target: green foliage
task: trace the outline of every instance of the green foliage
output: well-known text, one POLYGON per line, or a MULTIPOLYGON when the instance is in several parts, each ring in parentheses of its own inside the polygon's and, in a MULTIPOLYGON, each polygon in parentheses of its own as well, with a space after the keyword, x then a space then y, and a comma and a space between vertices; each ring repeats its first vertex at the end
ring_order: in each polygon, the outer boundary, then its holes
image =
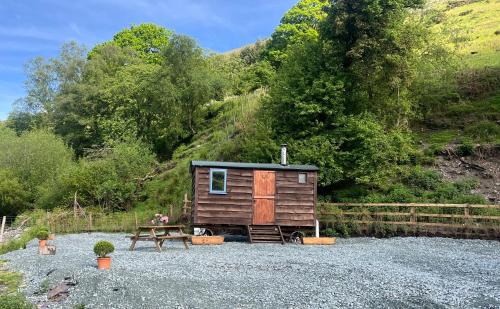
POLYGON ((326 15, 325 8, 328 6, 329 2, 325 0, 300 0, 297 4, 288 11, 282 18, 279 25, 272 34, 266 53, 267 57, 274 66, 279 66, 287 57, 287 48, 290 46, 305 40, 313 40, 317 39, 319 26, 320 22, 325 19, 326 15))
POLYGON ((326 60, 324 71, 328 77, 337 76, 342 80, 345 93, 345 106, 349 106, 349 111, 354 113, 358 112, 369 111, 377 115, 378 119, 387 125, 399 127, 404 125, 411 114, 413 102, 409 93, 409 86, 415 78, 414 71, 415 60, 423 57, 420 51, 425 44, 428 37, 428 32, 425 25, 416 18, 411 18, 410 9, 421 8, 422 0, 407 1, 403 0, 388 0, 376 2, 365 0, 356 2, 346 1, 335 1, 328 10, 328 15, 323 24, 320 38, 323 46, 323 56, 326 60))
POLYGON ((111 242, 102 240, 103 241, 99 241, 94 245, 94 249, 93 250, 96 255, 101 258, 107 257, 107 255, 115 251, 114 245, 111 242))
POLYGON ((49 231, 47 227, 38 227, 36 231, 36 238, 40 240, 47 240, 49 236, 49 231))
POLYGON ((457 146, 456 151, 457 155, 461 156, 462 157, 469 156, 473 154, 475 149, 475 145, 468 139, 462 139, 461 143, 457 146))
POLYGON ((251 65, 256 63, 260 60, 262 60, 262 54, 267 46, 267 42, 258 40, 256 43, 243 47, 239 52, 239 53, 238 57, 242 60, 245 65, 251 65))
POLYGON ((146 207, 176 205, 180 207, 184 193, 191 193, 191 177, 189 169, 191 160, 224 160, 254 162, 270 162, 278 160, 279 146, 269 137, 267 127, 261 127, 259 122, 255 122, 257 112, 265 92, 260 91, 234 98, 229 98, 222 102, 214 103, 207 112, 210 117, 205 129, 196 134, 191 143, 178 147, 173 155, 172 160, 165 163, 166 170, 151 181, 145 183, 142 195, 143 201, 139 203, 139 207, 146 207))
POLYGON ((137 181, 153 169, 155 162, 154 156, 149 150, 147 146, 139 142, 131 141, 127 143, 119 143, 110 148, 94 151, 86 158, 81 159, 78 164, 67 170, 56 182, 54 187, 46 191, 39 201, 39 205, 44 208, 50 209, 55 207, 68 205, 76 195, 78 203, 82 206, 98 206, 104 209, 122 210, 131 208, 136 197, 137 181))
MULTIPOLYGON (((135 205, 146 213, 154 208, 180 204, 183 194, 192 190, 188 163, 194 159, 258 162, 277 162, 280 143, 288 143, 291 163, 308 163, 320 166, 319 191, 328 199, 346 200, 410 202, 428 201, 485 202, 480 196, 470 193, 476 184, 472 181, 447 182, 436 173, 420 167, 452 143, 458 143, 457 152, 463 156, 472 153, 475 143, 498 143, 500 134, 497 57, 492 54, 492 26, 473 16, 490 16, 498 5, 485 1, 463 2, 436 1, 424 8, 421 0, 348 1, 300 0, 283 18, 270 39, 221 55, 207 53, 192 39, 153 24, 133 26, 116 34, 112 40, 94 47, 86 58, 85 49, 74 43, 64 44, 59 56, 50 59, 36 58, 27 65, 27 96, 17 102, 16 110, 0 128, 0 213, 17 214, 30 208, 63 209, 77 200, 80 205, 97 211, 130 210, 135 205), (463 33, 453 25, 456 20, 471 25, 483 25, 490 33, 477 29, 478 37, 463 33), (425 149, 424 154, 416 151, 409 128, 417 120, 421 121, 418 140, 425 149), (477 47, 482 60, 478 61, 468 54, 477 47), (474 69, 462 65, 465 49, 468 63, 474 63, 474 69), (487 6, 489 12, 477 11, 487 6), (487 62, 483 54, 492 56, 487 62), (157 166, 156 159, 164 162, 157 166)), ((349 223, 332 227, 337 235, 357 235, 357 227, 349 223)), ((374 226, 374 233, 383 237, 395 232, 384 226, 374 226)), ((106 214, 107 218, 128 221, 126 214, 106 214)), ((8 248, 23 246, 25 240, 4 245, 8 248)))
POLYGON ((172 31, 160 26, 150 23, 144 23, 139 25, 134 25, 115 34, 112 40, 96 46, 89 54, 89 58, 91 58, 103 48, 109 45, 115 45, 123 48, 126 47, 131 49, 138 53, 138 55, 148 63, 157 64, 162 63, 161 51, 165 49, 168 46, 172 31))
POLYGON ((242 94, 257 90, 257 89, 269 86, 275 74, 273 67, 266 61, 259 61, 248 66, 240 72, 239 81, 237 88, 236 93, 242 94))
POLYGON ((4 176, 0 181, 0 205, 4 213, 12 215, 25 210, 38 201, 46 190, 52 189, 54 184, 62 173, 73 166, 72 156, 72 151, 66 146, 62 140, 46 130, 38 130, 25 133, 18 137, 15 133, 7 129, 1 129, 0 135, 0 174, 4 176))
POLYGON ((2 130, 0 133, 0 150, 0 168, 8 169, 16 177, 33 193, 36 193, 38 187, 43 186, 57 177, 57 175, 71 165, 72 155, 72 151, 66 146, 62 140, 46 130, 32 131, 24 134, 18 137, 9 130, 2 130))
POLYGON ((134 50, 134 46, 124 46, 113 44, 106 44, 93 51, 92 55, 83 68, 83 78, 81 82, 56 93, 53 119, 56 133, 61 135, 76 151, 77 155, 82 156, 86 149, 131 139, 141 139, 153 146, 153 150, 163 159, 168 159, 179 144, 192 136, 199 128, 204 116, 204 105, 213 99, 222 98, 226 87, 219 73, 213 71, 202 49, 190 38, 184 36, 170 35, 167 44, 160 49, 155 49, 153 55, 158 61, 146 61, 134 50))
POLYGON ((30 198, 29 194, 25 190, 25 189, 19 181, 19 179, 15 177, 11 171, 0 169, 0 216, 12 216, 29 208, 30 204, 30 198))
POLYGON ((466 135, 472 138, 477 141, 487 143, 500 143, 500 125, 492 121, 484 120, 479 122, 478 122, 467 127, 464 132, 466 135))
POLYGON ((23 232, 19 238, 9 240, 9 241, 0 245, 0 255, 3 254, 16 250, 23 249, 25 249, 28 242, 29 242, 36 237, 36 226, 35 228, 31 228, 23 232))
POLYGON ((332 228, 327 228, 321 231, 323 235, 329 237, 333 237, 337 236, 337 232, 332 228))
POLYGON ((38 291, 38 294, 46 294, 49 290, 49 281, 46 277, 40 284, 38 291))
POLYGON ((0 308, 5 309, 31 309, 35 308, 35 306, 29 303, 23 295, 19 293, 14 294, 0 295, 0 308))

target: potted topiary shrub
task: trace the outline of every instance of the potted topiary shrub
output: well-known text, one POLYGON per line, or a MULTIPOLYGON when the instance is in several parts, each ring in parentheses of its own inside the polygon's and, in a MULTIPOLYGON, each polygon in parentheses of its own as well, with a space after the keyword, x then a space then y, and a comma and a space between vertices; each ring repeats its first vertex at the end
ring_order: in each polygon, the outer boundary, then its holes
POLYGON ((47 228, 45 227, 40 227, 36 232, 36 237, 39 241, 39 249, 42 249, 46 247, 46 243, 49 236, 49 232, 47 228))
POLYGON ((111 261, 111 257, 107 256, 109 254, 113 252, 115 248, 114 247, 112 243, 107 241, 102 240, 97 242, 94 247, 94 252, 98 257, 97 256, 98 269, 109 269, 110 267, 111 261))

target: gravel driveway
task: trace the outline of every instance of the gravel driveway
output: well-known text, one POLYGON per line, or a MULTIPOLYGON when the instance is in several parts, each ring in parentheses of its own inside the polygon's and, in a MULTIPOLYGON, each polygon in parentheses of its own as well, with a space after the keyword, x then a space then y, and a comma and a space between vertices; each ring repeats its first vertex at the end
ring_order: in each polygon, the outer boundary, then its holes
POLYGON ((47 308, 70 308, 78 304, 85 304, 85 308, 308 308, 359 307, 381 308, 436 307, 500 308, 500 241, 460 240, 440 238, 397 238, 385 239, 363 238, 339 239, 335 246, 318 246, 251 244, 239 242, 228 242, 221 246, 192 246, 186 252, 181 242, 166 242, 162 253, 155 252, 151 242, 139 242, 135 252, 128 251, 130 241, 122 234, 109 234, 96 233, 58 236, 56 240, 57 256, 38 256, 36 241, 32 241, 26 249, 9 253, 0 257, 9 260, 11 268, 24 273, 26 285, 23 290, 30 300, 47 308), (111 271, 98 271, 92 250, 94 242, 102 239, 111 240, 115 245, 111 271), (48 302, 43 286, 59 284, 66 277, 72 277, 78 284, 70 290, 70 296, 61 303, 48 302), (42 295, 34 295, 42 288, 42 295))

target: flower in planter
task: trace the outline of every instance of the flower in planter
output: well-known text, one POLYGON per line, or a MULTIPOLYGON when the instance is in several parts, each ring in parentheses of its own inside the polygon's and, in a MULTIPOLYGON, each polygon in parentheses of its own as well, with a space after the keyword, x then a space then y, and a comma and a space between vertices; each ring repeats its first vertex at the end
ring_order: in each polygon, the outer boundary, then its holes
POLYGON ((155 214, 155 218, 152 220, 151 221, 152 224, 157 224, 155 225, 163 224, 167 224, 169 220, 169 217, 162 214, 155 214))
POLYGON ((167 216, 161 216, 159 220, 161 223, 166 224, 169 222, 169 217, 167 216))

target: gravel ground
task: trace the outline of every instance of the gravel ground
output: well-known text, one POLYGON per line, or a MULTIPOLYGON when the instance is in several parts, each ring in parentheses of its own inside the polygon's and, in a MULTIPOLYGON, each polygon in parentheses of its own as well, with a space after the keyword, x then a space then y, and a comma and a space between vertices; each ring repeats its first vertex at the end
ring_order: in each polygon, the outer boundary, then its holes
POLYGON ((390 308, 437 307, 500 308, 500 241, 460 240, 440 238, 397 238, 385 239, 363 238, 341 239, 333 246, 318 246, 251 244, 239 242, 228 242, 221 246, 192 246, 186 252, 181 242, 166 242, 162 253, 154 252, 152 242, 139 242, 135 252, 128 251, 130 241, 122 234, 107 234, 95 233, 58 236, 54 242, 57 247, 57 256, 38 256, 36 241, 32 241, 26 249, 9 253, 0 257, 9 260, 10 268, 25 273, 25 284, 23 291, 31 301, 45 308, 71 308, 77 304, 85 304, 85 308, 249 308, 317 308, 350 307, 390 308), (70 296, 61 303, 47 302, 46 293, 36 294, 48 279, 49 287, 59 284, 65 277, 72 277, 79 283, 70 290, 70 296), (103 239, 112 241, 116 246, 110 271, 98 271, 92 250, 94 242, 103 239))

